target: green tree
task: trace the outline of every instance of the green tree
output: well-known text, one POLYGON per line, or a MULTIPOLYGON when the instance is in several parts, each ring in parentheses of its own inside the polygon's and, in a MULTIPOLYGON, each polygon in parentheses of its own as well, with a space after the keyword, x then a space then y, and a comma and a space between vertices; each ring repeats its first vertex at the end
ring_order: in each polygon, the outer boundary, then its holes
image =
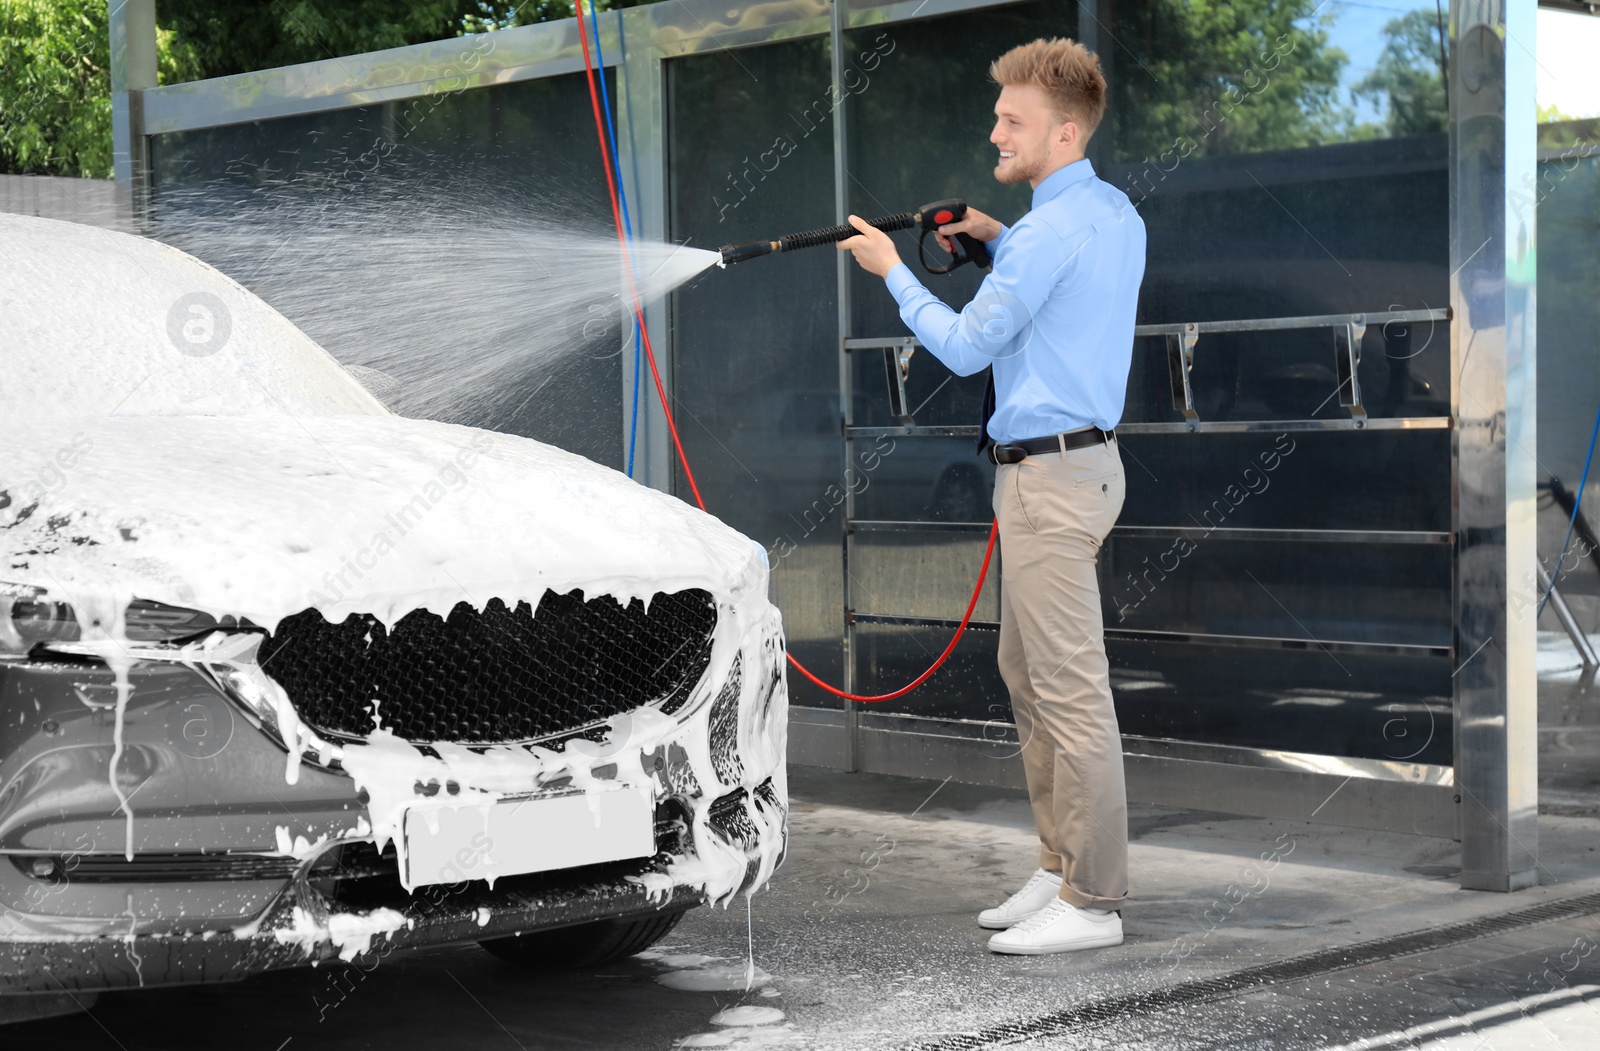
POLYGON ((1111 115, 1117 159, 1136 162, 1171 151, 1182 156, 1203 156, 1316 145, 1348 138, 1349 114, 1338 102, 1339 75, 1349 59, 1341 49, 1329 45, 1330 14, 1318 14, 1316 0, 1153 0, 1118 6, 1115 43, 1102 50, 1111 56, 1114 70, 1111 115))
POLYGON ((1541 124, 1569 122, 1580 119, 1562 111, 1557 104, 1537 104, 1537 122, 1541 124))
POLYGON ((1387 134, 1392 137, 1438 133, 1447 130, 1447 102, 1444 78, 1445 54, 1440 36, 1441 28, 1436 10, 1417 9, 1388 22, 1384 29, 1386 43, 1372 71, 1351 89, 1355 99, 1381 100, 1386 96, 1388 101, 1387 134))
MULTIPOLYGON (((517 4, 505 0, 237 0, 159 0, 158 17, 193 51, 198 61, 197 77, 211 78, 448 38, 470 30, 518 25, 517 4)), ((549 0, 530 0, 542 12, 553 7, 549 0)), ((551 13, 555 18, 571 15, 571 3, 566 1, 562 14, 551 13)))
MULTIPOLYGON (((107 3, 103 0, 0 0, 0 172, 108 178, 112 168, 111 107, 107 3)), ((194 77, 198 67, 191 52, 175 40, 170 30, 158 33, 158 73, 162 83, 194 77)))
MULTIPOLYGON (((574 0, 267 0, 159 0, 158 15, 198 56, 200 77, 209 78, 426 42, 460 35, 573 17, 574 0)), ((639 5, 650 0, 601 0, 595 5, 601 11, 639 5)))
MULTIPOLYGON (((163 84, 214 77, 400 46, 572 16, 572 0, 227 0, 159 0, 158 81, 163 84)), ((112 165, 108 6, 106 0, 0 0, 0 172, 108 178, 112 165)), ((631 6, 649 0, 599 0, 599 10, 631 6)))

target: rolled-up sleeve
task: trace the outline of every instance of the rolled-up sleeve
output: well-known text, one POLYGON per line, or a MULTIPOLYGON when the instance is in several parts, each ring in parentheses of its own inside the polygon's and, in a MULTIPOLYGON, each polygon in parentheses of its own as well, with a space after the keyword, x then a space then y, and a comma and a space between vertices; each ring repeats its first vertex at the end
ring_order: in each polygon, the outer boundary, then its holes
POLYGON ((1082 253, 1083 244, 1069 251, 1055 231, 1046 224, 1024 221, 987 243, 1000 248, 992 269, 969 304, 959 314, 937 298, 922 285, 903 262, 886 274, 886 286, 897 301, 901 318, 927 349, 958 376, 975 374, 999 359, 1017 353, 1025 342, 1034 317, 1056 283, 1064 277, 1082 253))

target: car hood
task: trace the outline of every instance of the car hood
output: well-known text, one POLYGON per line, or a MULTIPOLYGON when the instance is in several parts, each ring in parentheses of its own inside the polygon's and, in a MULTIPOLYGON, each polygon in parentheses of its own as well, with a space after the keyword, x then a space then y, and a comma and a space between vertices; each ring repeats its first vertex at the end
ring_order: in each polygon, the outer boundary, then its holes
POLYGON ((366 612, 390 625, 414 608, 445 615, 461 600, 479 609, 491 598, 536 605, 546 589, 648 600, 655 593, 702 587, 727 602, 765 584, 766 558, 760 546, 703 512, 590 461, 533 440, 449 424, 387 416, 337 415, 272 415, 61 418, 0 425, 0 580, 36 585, 82 609, 141 598, 243 618, 273 631, 281 618, 314 606, 332 621, 366 612))
POLYGON ((278 411, 302 417, 330 415, 385 415, 385 408, 323 349, 276 311, 237 282, 192 256, 150 239, 76 224, 26 216, 0 214, 0 240, 8 256, 0 273, 0 415, 5 421, 42 420, 77 414, 190 416, 247 415, 278 411))

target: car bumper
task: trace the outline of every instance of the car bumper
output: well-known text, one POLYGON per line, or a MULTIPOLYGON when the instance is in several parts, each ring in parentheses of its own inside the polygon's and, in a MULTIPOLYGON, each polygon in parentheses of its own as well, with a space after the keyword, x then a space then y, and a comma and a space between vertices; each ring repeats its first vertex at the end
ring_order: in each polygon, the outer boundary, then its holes
MULTIPOLYGON (((59 930, 29 931, 16 913, 7 916, 17 926, 0 945, 0 993, 54 993, 234 981, 267 971, 341 958, 367 970, 395 950, 466 943, 606 919, 636 917, 704 904, 708 897, 701 887, 676 884, 664 892, 647 877, 667 878, 671 861, 662 855, 646 861, 499 880, 492 890, 482 880, 454 886, 436 885, 355 911, 329 902, 302 878, 288 884, 256 921, 240 927, 176 930, 160 933, 108 929, 65 937, 59 930), (404 923, 375 936, 365 949, 339 944, 326 936, 336 916, 359 918, 381 911, 398 913, 404 923)), ((760 843, 741 844, 753 860, 760 858, 760 843)))
POLYGON ((658 853, 654 857, 542 873, 403 888, 364 835, 363 802, 349 776, 306 762, 288 784, 283 747, 192 668, 136 665, 132 698, 124 719, 119 785, 135 813, 130 829, 108 777, 115 724, 101 702, 113 692, 106 667, 81 660, 0 663, 0 994, 51 993, 237 980, 263 971, 341 958, 363 967, 397 949, 467 942, 729 900, 768 880, 786 850, 787 789, 783 761, 788 707, 777 613, 764 605, 718 641, 739 659, 720 662, 704 685, 706 696, 650 755, 658 853), (327 852, 365 842, 376 870, 358 879, 328 879, 327 852), (49 874, 29 871, 42 858, 56 866, 49 874), (130 845, 135 858, 121 877, 121 856, 130 845))

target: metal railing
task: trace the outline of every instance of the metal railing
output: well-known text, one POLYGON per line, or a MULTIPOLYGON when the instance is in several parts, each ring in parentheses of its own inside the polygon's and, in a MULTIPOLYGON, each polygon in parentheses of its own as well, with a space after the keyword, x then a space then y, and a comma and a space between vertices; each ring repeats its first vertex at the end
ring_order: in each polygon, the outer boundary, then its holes
MULTIPOLYGON (((1368 326, 1450 321, 1448 308, 1136 326, 1135 339, 1161 338, 1166 349, 1173 410, 1184 418, 1180 421, 1118 424, 1118 434, 1219 433, 1378 430, 1428 431, 1452 427, 1450 416, 1371 418, 1363 407, 1358 374, 1361 344, 1368 326), (1201 335, 1318 329, 1331 330, 1337 385, 1331 394, 1348 413, 1344 418, 1237 421, 1200 421, 1190 377, 1201 335)), ((976 425, 919 425, 914 422, 906 390, 911 359, 921 343, 909 337, 844 340, 845 352, 883 351, 891 412, 903 422, 892 426, 857 426, 852 422, 854 369, 843 369, 844 434, 847 462, 854 439, 882 436, 918 438, 978 437, 976 425)), ((987 533, 989 522, 940 522, 856 518, 853 496, 847 496, 843 554, 844 652, 847 689, 854 690, 855 627, 861 623, 952 629, 960 622, 949 618, 856 612, 852 592, 853 537, 859 533, 954 532, 987 533)), ((1443 658, 1453 656, 1452 646, 1127 628, 1105 628, 1105 639, 1182 645, 1296 650, 1314 646, 1333 652, 1383 656, 1443 658)), ((1447 531, 1243 528, 1133 525, 1113 527, 1112 538, 1219 537, 1238 541, 1321 542, 1367 544, 1450 545, 1454 536, 1447 531)), ((968 629, 998 631, 999 622, 973 619, 968 629)))

